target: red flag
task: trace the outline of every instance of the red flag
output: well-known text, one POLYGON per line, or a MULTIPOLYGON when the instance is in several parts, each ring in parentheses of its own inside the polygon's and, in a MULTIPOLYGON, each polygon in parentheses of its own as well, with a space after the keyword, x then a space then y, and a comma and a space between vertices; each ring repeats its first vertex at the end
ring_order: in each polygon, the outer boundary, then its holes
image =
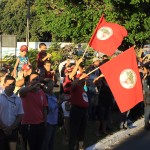
POLYGON ((106 22, 106 21, 102 15, 94 32, 94 33, 91 38, 89 44, 89 46, 93 48, 94 50, 99 51, 106 54, 110 56, 114 53, 121 44, 123 40, 124 37, 127 36, 127 31, 124 27, 119 25, 120 24, 106 22))
POLYGON ((124 112, 131 109, 133 107, 140 102, 144 100, 143 99, 142 86, 138 68, 136 59, 136 55, 133 47, 132 47, 119 55, 108 62, 100 66, 100 69, 102 72, 112 92, 116 101, 121 112, 124 112))

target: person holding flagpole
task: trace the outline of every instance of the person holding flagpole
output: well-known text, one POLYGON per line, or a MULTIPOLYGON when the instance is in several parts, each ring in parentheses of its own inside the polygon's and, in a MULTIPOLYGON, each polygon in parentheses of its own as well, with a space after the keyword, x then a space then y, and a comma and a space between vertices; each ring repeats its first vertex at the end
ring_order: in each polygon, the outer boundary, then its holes
POLYGON ((70 129, 69 146, 69 150, 82 149, 84 149, 84 143, 85 133, 87 121, 87 112, 89 104, 88 101, 88 97, 86 92, 84 88, 85 83, 85 79, 87 76, 88 75, 84 73, 78 78, 77 78, 72 82, 71 87, 71 102, 70 119, 70 129))
MULTIPOLYGON (((96 78, 93 82, 98 88, 99 93, 98 94, 98 103, 96 109, 96 114, 97 118, 96 123, 96 130, 95 135, 97 136, 101 136, 101 134, 103 134, 107 135, 108 133, 106 129, 107 129, 109 119, 110 119, 111 110, 114 103, 114 98, 109 86, 103 74, 102 74, 96 78)), ((103 64, 109 61, 109 59, 104 59, 101 64, 103 64)))
MULTIPOLYGON (((89 115, 89 119, 91 120, 94 120, 95 118, 95 108, 94 104, 96 93, 97 95, 98 90, 95 84, 93 84, 93 80, 99 76, 100 74, 100 70, 98 69, 92 73, 90 73, 88 80, 87 87, 88 85, 88 92, 87 92, 89 100, 89 113, 88 111, 89 115)), ((92 61, 93 61, 93 64, 89 66, 86 70, 86 73, 88 73, 92 71, 96 68, 100 66, 100 59, 95 57, 92 61)))

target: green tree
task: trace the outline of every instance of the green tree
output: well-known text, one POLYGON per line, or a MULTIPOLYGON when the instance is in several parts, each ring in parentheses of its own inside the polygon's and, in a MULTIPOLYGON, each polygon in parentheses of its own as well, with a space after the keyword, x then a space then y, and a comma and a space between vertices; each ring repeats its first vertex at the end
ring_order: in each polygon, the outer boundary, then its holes
POLYGON ((150 32, 150 27, 149 29, 150 21, 150 10, 149 12, 150 5, 149 0, 137 0, 125 1, 121 0, 117 1, 117 0, 114 1, 112 0, 112 4, 116 13, 116 21, 117 21, 124 25, 128 31, 128 35, 125 42, 136 45, 140 47, 144 44, 148 42, 150 42, 150 36, 149 38, 150 32))
POLYGON ((19 1, 21 0, 15 0, 17 1, 11 0, 6 0, 2 1, 3 3, 3 7, 1 7, 1 18, 2 18, 0 23, 1 31, 4 34, 13 34, 18 35, 18 37, 19 39, 24 41, 26 32, 26 15, 25 11, 23 11, 26 6, 25 5, 25 0, 19 1))
MULTIPOLYGON (((123 42, 123 45, 128 46, 133 45, 141 46, 146 43, 150 42, 150 37, 149 39, 150 31, 150 10, 149 12, 150 5, 149 0, 133 0, 129 1, 119 0, 82 0, 78 1, 74 0, 30 0, 31 5, 30 18, 30 41, 44 41, 63 42, 61 41, 78 43, 79 42, 88 42, 92 34, 101 15, 105 13, 105 17, 108 22, 114 22, 124 26, 128 31, 128 35, 123 42)), ((26 30, 27 0, 2 0, 0 7, 0 32, 3 34, 16 34, 19 41, 25 41, 26 35, 26 30)))
MULTIPOLYGON (((3 34, 12 34, 17 35, 19 41, 25 41, 26 39, 26 33, 27 15, 27 0, 3 0, 1 1, 0 14, 0 32, 3 34)), ((34 0, 32 0, 31 7, 31 15, 33 18, 34 20, 35 14, 34 7, 32 7, 33 5, 34 0)), ((31 25, 32 23, 34 21, 31 21, 31 25)), ((35 31, 34 29, 34 31, 33 34, 35 31)))

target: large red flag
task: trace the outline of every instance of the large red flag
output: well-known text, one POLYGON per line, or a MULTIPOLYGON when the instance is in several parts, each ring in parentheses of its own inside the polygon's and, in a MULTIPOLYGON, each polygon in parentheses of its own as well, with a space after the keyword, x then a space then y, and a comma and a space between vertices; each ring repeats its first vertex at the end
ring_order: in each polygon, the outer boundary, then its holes
POLYGON ((121 112, 124 112, 131 109, 133 107, 140 102, 144 100, 143 99, 142 86, 138 68, 136 59, 136 55, 133 47, 132 47, 119 55, 108 62, 100 66, 100 69, 102 72, 112 92, 116 101, 121 112))
POLYGON ((94 50, 99 51, 106 54, 110 56, 114 53, 121 44, 123 40, 124 37, 127 36, 127 30, 122 26, 118 24, 114 23, 106 22, 105 17, 104 19, 103 15, 102 15, 94 32, 94 33, 91 38, 89 44, 89 46, 93 48, 94 50))

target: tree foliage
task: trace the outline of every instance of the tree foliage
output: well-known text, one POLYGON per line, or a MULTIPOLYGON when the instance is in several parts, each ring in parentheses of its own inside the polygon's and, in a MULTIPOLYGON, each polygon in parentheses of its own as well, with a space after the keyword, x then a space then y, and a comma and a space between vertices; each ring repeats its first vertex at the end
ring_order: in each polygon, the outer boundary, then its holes
MULTIPOLYGON (((134 44, 140 46, 143 44, 150 42, 150 27, 150 10, 149 12, 150 5, 149 0, 104 0, 78 0, 80 1, 72 0, 30 0, 30 41, 39 41, 68 42, 72 42, 76 43, 81 42, 88 42, 99 19, 103 12, 107 21, 117 23, 125 27, 128 31, 128 35, 125 39, 123 43, 124 45, 129 46, 134 44)), ((3 34, 16 34, 19 41, 25 41, 26 35, 26 29, 27 7, 27 0, 2 0, 0 7, 0 32, 3 34)))
POLYGON ((5 0, 4 1, 3 5, 4 9, 2 7, 1 10, 1 16, 2 20, 1 18, 0 28, 2 33, 7 34, 12 34, 19 35, 19 37, 21 40, 24 39, 25 35, 25 27, 26 27, 24 23, 26 20, 26 13, 23 11, 21 10, 24 10, 25 5, 24 2, 23 4, 24 0, 21 1, 17 0, 16 1, 10 0, 9 1, 5 0))

